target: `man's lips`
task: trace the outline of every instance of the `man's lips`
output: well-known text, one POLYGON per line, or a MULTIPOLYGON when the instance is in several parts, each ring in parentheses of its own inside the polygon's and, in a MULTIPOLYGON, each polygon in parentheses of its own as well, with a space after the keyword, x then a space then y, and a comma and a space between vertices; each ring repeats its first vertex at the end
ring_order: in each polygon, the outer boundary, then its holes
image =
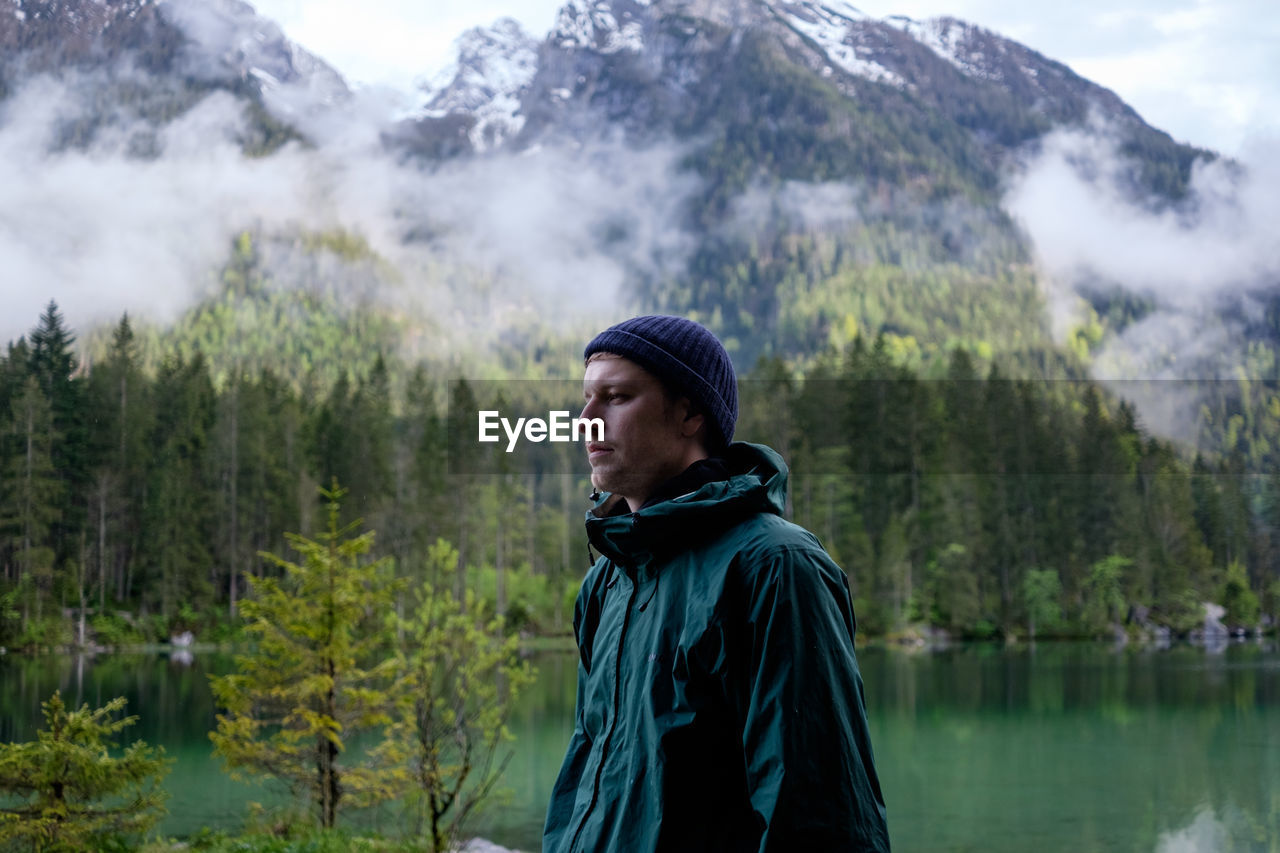
POLYGON ((613 448, 603 444, 591 442, 587 444, 587 450, 589 459, 597 457, 613 451, 613 448))

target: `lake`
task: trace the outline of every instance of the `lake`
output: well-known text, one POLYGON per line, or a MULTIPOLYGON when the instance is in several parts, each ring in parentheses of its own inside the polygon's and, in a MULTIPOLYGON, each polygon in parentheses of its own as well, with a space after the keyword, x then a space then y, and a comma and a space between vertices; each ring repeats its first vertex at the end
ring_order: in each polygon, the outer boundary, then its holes
MULTIPOLYGON (((1157 649, 1065 643, 1014 646, 962 645, 927 652, 873 647, 859 650, 877 762, 889 811, 893 846, 900 853, 923 851, 1218 853, 1280 850, 1280 651, 1272 642, 1235 644, 1216 651, 1190 646, 1157 649)), ((215 722, 207 675, 229 671, 230 655, 199 654, 187 665, 158 654, 42 657, 0 656, 0 741, 30 738, 40 722, 39 704, 60 686, 68 703, 100 704, 122 694, 140 720, 125 736, 164 746, 176 763, 165 785, 172 795, 162 833, 182 837, 206 826, 236 830, 243 822, 249 800, 273 801, 271 790, 231 780, 211 754, 207 733, 215 722)), ((539 680, 523 697, 510 726, 517 738, 505 781, 514 794, 510 803, 482 817, 474 831, 497 842, 531 851, 538 850, 543 809, 572 726, 576 656, 568 652, 536 654, 539 680)), ((395 815, 389 810, 370 819, 390 830, 395 815)))

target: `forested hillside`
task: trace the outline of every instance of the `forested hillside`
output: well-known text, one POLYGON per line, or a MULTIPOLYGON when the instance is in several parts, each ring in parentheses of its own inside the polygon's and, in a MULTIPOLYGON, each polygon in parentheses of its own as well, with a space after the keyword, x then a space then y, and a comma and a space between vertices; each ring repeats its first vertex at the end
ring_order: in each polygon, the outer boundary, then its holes
MULTIPOLYGON (((287 382, 267 367, 214 380, 207 359, 170 348, 148 372, 127 316, 116 325, 108 354, 86 372, 75 357, 75 336, 52 303, 27 338, 10 345, 0 366, 3 449, 3 644, 22 648, 70 642, 81 607, 98 643, 160 638, 185 629, 216 637, 232 623, 245 574, 277 572, 260 552, 284 552, 284 531, 314 532, 320 509, 316 487, 336 480, 351 491, 346 507, 378 531, 376 552, 395 556, 398 573, 418 579, 438 536, 456 543, 482 606, 505 614, 519 631, 564 632, 586 560, 580 524, 587 488, 585 463, 570 445, 550 465, 518 457, 500 473, 470 473, 460 459, 480 404, 467 383, 402 364, 405 391, 393 395, 386 358, 320 389, 287 382)), ((1183 633, 1201 625, 1203 600, 1222 602, 1231 625, 1252 626, 1280 605, 1280 585, 1266 571, 1276 558, 1272 478, 1244 477, 1239 457, 1188 464, 1175 447, 1142 431, 1131 408, 1090 383, 1004 380, 1000 366, 955 348, 942 375, 927 375, 890 352, 886 337, 854 338, 843 351, 830 350, 802 378, 780 361, 765 361, 743 385, 744 409, 738 436, 780 448, 793 467, 791 507, 797 519, 816 531, 849 572, 864 633, 877 636, 934 626, 958 635, 1101 634, 1120 628, 1183 633)))
POLYGON ((1114 94, 1011 39, 958 20, 873 19, 844 4, 797 0, 583 0, 566 4, 546 38, 529 37, 511 22, 465 36, 455 72, 406 114, 368 100, 243 2, 22 2, 0 12, 0 141, 10 153, 0 172, 23 212, 0 225, 10 342, 0 372, 0 644, 27 647, 67 642, 81 612, 98 642, 231 630, 244 575, 275 571, 258 553, 285 550, 284 532, 313 532, 318 488, 339 481, 404 575, 417 574, 437 536, 454 542, 480 599, 523 631, 563 633, 585 558, 579 521, 587 467, 570 452, 473 477, 455 456, 483 390, 458 380, 575 379, 582 340, 621 317, 650 310, 685 314, 709 324, 733 354, 748 402, 738 437, 777 445, 794 467, 792 514, 816 531, 850 571, 864 632, 888 635, 937 627, 958 635, 1187 631, 1202 621, 1204 601, 1225 604, 1231 625, 1255 626, 1280 608, 1275 474, 1280 457, 1274 241, 1252 221, 1249 172, 1154 129, 1114 94), (1133 223, 1166 236, 1155 250, 1129 251, 1133 223))

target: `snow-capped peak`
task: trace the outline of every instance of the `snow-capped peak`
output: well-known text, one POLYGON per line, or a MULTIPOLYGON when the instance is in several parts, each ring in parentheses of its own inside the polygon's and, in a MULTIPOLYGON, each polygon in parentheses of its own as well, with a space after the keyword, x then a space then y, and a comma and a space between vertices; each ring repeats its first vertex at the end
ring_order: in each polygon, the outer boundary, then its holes
POLYGON ((526 33, 514 19, 503 18, 490 27, 477 27, 466 32, 456 40, 457 59, 426 87, 427 99, 421 114, 425 117, 440 117, 457 112, 467 112, 477 120, 470 133, 472 144, 481 151, 520 131, 524 121, 520 111, 520 97, 536 72, 538 42, 526 33))
POLYGON ((812 0, 778 0, 770 5, 782 21, 796 32, 813 42, 825 54, 832 64, 852 75, 897 85, 903 83, 899 75, 865 55, 859 55, 860 37, 859 24, 873 20, 869 16, 843 0, 827 0, 823 3, 812 0))

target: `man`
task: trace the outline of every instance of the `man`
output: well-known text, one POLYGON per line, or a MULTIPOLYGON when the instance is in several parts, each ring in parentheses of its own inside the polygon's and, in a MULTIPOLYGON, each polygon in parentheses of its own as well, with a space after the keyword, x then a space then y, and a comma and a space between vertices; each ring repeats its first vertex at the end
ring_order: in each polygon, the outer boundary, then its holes
POLYGON ((874 767, 861 683, 854 656, 854 624, 846 578, 810 533, 782 518, 788 469, 769 447, 731 442, 737 415, 736 375, 722 344, 703 326, 679 317, 647 316, 624 321, 599 334, 586 348, 583 418, 603 418, 604 439, 587 445, 597 499, 585 522, 590 543, 601 555, 585 578, 574 613, 580 656, 575 729, 549 805, 544 837, 544 853, 640 853, 644 851, 889 851, 884 804, 874 767))

